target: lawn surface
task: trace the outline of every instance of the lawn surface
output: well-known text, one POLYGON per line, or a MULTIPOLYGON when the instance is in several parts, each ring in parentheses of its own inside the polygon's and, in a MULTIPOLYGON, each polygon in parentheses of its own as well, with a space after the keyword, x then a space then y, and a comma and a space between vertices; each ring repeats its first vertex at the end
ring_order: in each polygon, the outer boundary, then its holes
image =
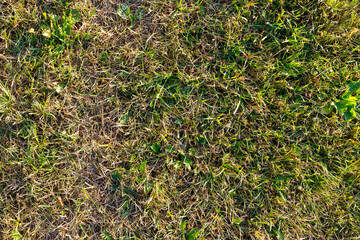
POLYGON ((336 111, 325 114, 323 106, 340 98, 349 83, 359 81, 360 43, 360 2, 347 0, 152 0, 0 0, 0 239, 271 239, 360 239, 360 122, 356 119, 348 121, 336 111))

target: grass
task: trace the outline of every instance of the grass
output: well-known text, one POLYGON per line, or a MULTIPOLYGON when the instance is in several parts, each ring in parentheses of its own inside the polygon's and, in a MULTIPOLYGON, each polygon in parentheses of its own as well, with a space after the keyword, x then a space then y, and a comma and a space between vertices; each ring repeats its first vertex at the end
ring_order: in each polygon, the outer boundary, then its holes
POLYGON ((336 111, 325 115, 321 110, 324 105, 341 97, 349 83, 359 81, 360 27, 359 2, 340 0, 231 0, 172 1, 168 0, 104 0, 100 1, 32 0, 1 0, 0 5, 0 223, 0 239, 294 239, 358 239, 360 235, 360 199, 359 120, 346 121, 336 111))

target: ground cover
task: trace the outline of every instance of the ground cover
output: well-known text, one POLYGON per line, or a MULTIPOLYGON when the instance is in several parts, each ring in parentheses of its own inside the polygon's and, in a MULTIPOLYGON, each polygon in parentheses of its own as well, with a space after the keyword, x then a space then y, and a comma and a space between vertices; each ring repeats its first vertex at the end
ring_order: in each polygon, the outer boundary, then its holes
POLYGON ((360 5, 358 1, 332 0, 216 0, 129 0, 75 1, 55 0, 1 0, 0 8, 0 239, 350 239, 358 239, 360 235, 360 188, 359 121, 356 117, 356 98, 347 113, 334 105, 329 109, 331 103, 342 104, 345 97, 353 99, 359 78, 360 36, 360 5))

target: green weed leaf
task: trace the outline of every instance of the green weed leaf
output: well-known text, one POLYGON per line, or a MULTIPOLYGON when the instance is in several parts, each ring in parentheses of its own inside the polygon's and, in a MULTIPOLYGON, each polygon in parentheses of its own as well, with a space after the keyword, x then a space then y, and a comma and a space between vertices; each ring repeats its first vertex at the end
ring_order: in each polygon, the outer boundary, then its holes
POLYGON ((144 191, 146 195, 150 193, 153 187, 153 184, 152 183, 148 183, 148 181, 146 181, 144 191))
POLYGON ((355 93, 359 93, 360 87, 360 81, 358 82, 352 82, 347 86, 349 86, 349 90, 348 93, 351 94, 355 93))
POLYGON ((188 158, 186 156, 184 159, 184 163, 186 167, 190 170, 191 170, 192 161, 188 158))
POLYGON ((138 8, 136 11, 135 15, 134 15, 136 19, 140 20, 144 18, 145 14, 145 12, 142 8, 138 8))
POLYGON ((328 103, 324 105, 324 106, 320 108, 320 110, 322 114, 326 114, 326 115, 331 113, 332 112, 334 107, 332 102, 328 102, 328 103))
POLYGON ((81 19, 81 15, 79 11, 75 9, 72 9, 71 12, 71 16, 73 20, 73 22, 77 22, 81 21, 82 17, 81 19))
POLYGON ((18 231, 14 231, 11 235, 12 239, 14 240, 18 240, 22 238, 22 236, 18 231))
POLYGON ((346 121, 349 121, 356 118, 356 113, 354 109, 355 108, 351 108, 347 109, 344 113, 344 117, 346 121))
POLYGON ((343 116, 346 121, 350 121, 356 118, 357 114, 355 108, 357 106, 357 102, 360 100, 360 96, 356 94, 359 93, 360 89, 360 81, 358 82, 352 82, 348 85, 349 89, 346 93, 341 96, 340 100, 335 101, 330 104, 329 103, 321 108, 322 113, 323 113, 327 114, 331 112, 332 108, 334 105, 336 109, 339 114, 343 116))
POLYGON ((101 233, 101 237, 104 239, 102 240, 113 240, 114 239, 110 233, 106 231, 104 231, 101 233))
POLYGON ((122 125, 126 124, 129 120, 129 114, 127 114, 129 113, 125 114, 121 117, 120 121, 120 125, 122 125))
POLYGON ((55 89, 56 92, 58 93, 62 92, 65 88, 65 85, 63 84, 58 84, 55 89))
POLYGON ((344 115, 343 114, 346 110, 348 105, 347 101, 343 100, 339 100, 339 101, 334 102, 334 104, 337 110, 340 115, 344 115))
POLYGON ((176 149, 169 145, 168 144, 165 148, 165 150, 166 152, 175 153, 177 152, 176 149))
POLYGON ((124 19, 128 19, 130 16, 130 9, 128 5, 123 3, 121 5, 120 3, 119 10, 118 8, 117 14, 124 19))
POLYGON ((101 55, 99 60, 102 62, 106 62, 106 61, 108 57, 108 53, 107 52, 103 52, 101 55))
POLYGON ((111 184, 109 188, 110 191, 114 191, 120 187, 120 181, 122 177, 121 173, 120 173, 116 171, 114 171, 111 176, 111 178, 113 182, 112 186, 111 184))
POLYGON ((272 233, 277 235, 277 239, 284 240, 284 235, 282 231, 274 229, 272 229, 272 233))
POLYGON ((192 229, 189 233, 186 234, 186 239, 189 240, 194 240, 198 238, 199 234, 199 229, 197 228, 192 229))
POLYGON ((140 165, 138 169, 141 173, 144 173, 146 169, 146 167, 147 161, 145 161, 147 160, 143 161, 140 165))
POLYGON ((185 230, 186 229, 186 225, 188 225, 185 223, 187 222, 182 219, 180 224, 180 228, 179 226, 180 230, 185 230))
POLYGON ((151 150, 156 154, 158 154, 159 153, 161 148, 161 144, 157 142, 156 141, 153 145, 152 147, 151 145, 151 150))
POLYGON ((113 181, 117 183, 121 180, 122 176, 121 173, 120 173, 116 171, 113 172, 111 177, 113 181))

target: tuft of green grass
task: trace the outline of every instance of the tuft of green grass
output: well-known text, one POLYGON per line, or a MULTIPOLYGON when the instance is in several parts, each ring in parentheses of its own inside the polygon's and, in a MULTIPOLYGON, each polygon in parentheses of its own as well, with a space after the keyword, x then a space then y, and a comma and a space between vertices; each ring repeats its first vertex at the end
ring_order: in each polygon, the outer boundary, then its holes
POLYGON ((359 121, 355 118, 358 105, 357 92, 359 79, 360 29, 359 2, 354 0, 260 0, 256 1, 238 0, 225 1, 203 0, 81 1, 77 0, 27 1, 3 0, 0 4, 0 217, 0 239, 309 239, 357 239, 360 235, 360 196, 359 121), (332 101, 340 114, 325 108, 332 101))

